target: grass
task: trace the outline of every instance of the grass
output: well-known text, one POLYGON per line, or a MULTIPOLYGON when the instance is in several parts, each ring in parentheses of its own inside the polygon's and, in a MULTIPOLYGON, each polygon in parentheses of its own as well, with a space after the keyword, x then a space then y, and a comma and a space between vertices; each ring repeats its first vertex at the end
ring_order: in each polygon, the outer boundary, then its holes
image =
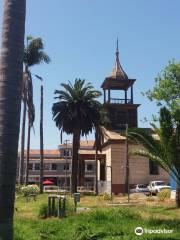
POLYGON ((16 206, 17 210, 15 214, 15 240, 26 240, 24 239, 34 240, 96 240, 100 239, 105 240, 117 239, 130 240, 143 239, 156 240, 165 239, 180 240, 180 210, 175 209, 174 206, 170 206, 163 204, 163 206, 159 203, 151 206, 146 204, 138 206, 124 207, 120 206, 112 207, 108 207, 105 202, 97 200, 95 197, 83 197, 79 206, 90 208, 90 211, 77 214, 72 214, 64 219, 50 218, 43 220, 38 218, 38 212, 41 205, 47 201, 47 195, 41 195, 36 202, 32 201, 26 203, 23 197, 19 197, 16 202, 16 206), (134 229, 139 226, 149 229, 173 229, 174 231, 173 235, 167 234, 145 234, 141 236, 135 236, 134 229))

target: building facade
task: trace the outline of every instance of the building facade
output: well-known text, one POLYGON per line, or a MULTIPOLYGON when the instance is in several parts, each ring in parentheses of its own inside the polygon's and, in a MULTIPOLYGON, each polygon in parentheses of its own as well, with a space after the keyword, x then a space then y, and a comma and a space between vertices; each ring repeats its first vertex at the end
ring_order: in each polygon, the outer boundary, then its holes
MULTIPOLYGON (((106 174, 105 183, 108 187, 111 184, 112 192, 116 194, 125 192, 126 178, 126 169, 127 171, 126 165, 127 161, 126 144, 126 138, 118 133, 106 130, 106 135, 104 144, 103 148, 103 152, 106 156, 106 174), (111 170, 112 167, 112 172, 111 170)), ((130 187, 136 184, 149 184, 150 181, 156 181, 154 180, 164 181, 169 184, 169 174, 155 164, 147 158, 131 154, 135 149, 139 149, 141 146, 138 145, 131 142, 128 143, 129 173, 129 183, 130 187)))
MULTIPOLYGON (((71 172, 72 150, 72 144, 64 144, 59 146, 57 150, 44 150, 44 170, 43 174, 44 176, 44 180, 50 180, 56 185, 60 186, 60 188, 65 189, 70 189, 71 179, 71 172)), ((94 191, 96 175, 95 152, 93 148, 94 144, 94 141, 81 141, 81 146, 79 152, 79 162, 83 162, 83 185, 85 189, 94 191)), ((29 167, 28 165, 29 172, 29 176, 28 180, 29 184, 39 184, 40 176, 40 150, 31 150, 30 152, 29 167)), ((17 169, 17 182, 19 175, 19 169, 17 169)), ((25 178, 25 170, 24 172, 24 180, 25 178)), ((25 154, 25 161, 26 159, 26 152, 25 154)))

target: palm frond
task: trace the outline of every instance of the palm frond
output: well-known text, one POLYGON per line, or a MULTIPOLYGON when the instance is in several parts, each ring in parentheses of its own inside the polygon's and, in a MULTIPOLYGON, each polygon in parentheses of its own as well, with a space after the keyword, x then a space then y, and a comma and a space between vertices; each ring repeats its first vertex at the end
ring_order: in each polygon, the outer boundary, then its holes
POLYGON ((28 41, 28 45, 24 50, 24 62, 26 66, 30 67, 34 65, 39 64, 44 62, 45 63, 50 63, 51 60, 50 59, 48 55, 43 51, 44 47, 44 46, 43 42, 41 38, 32 38, 32 39, 28 41))
POLYGON ((100 93, 94 89, 90 83, 86 84, 85 80, 75 79, 74 85, 70 82, 61 84, 62 89, 55 91, 56 98, 59 102, 54 103, 52 109, 53 114, 53 118, 56 123, 56 126, 69 134, 72 133, 78 129, 82 136, 86 135, 85 136, 98 126, 96 125, 100 123, 100 119, 101 117, 100 112, 102 108, 102 104, 96 99, 100 96, 100 93))

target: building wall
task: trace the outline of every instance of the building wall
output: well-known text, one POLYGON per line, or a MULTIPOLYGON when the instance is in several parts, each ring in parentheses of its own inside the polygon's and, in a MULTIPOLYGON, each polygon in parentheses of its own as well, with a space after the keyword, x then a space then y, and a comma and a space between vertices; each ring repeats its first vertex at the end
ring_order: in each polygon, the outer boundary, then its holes
MULTIPOLYGON (((71 157, 68 157, 67 159, 56 156, 47 155, 45 154, 44 156, 44 179, 48 179, 53 180, 54 183, 61 186, 61 188, 64 184, 66 176, 68 180, 68 185, 70 185, 71 173, 71 157), (67 163, 69 164, 69 169, 66 171, 63 166, 67 163), (56 164, 57 165, 57 169, 56 170, 52 170, 52 164, 56 164), (45 168, 48 164, 48 169, 45 168)), ((96 173, 96 169, 95 160, 85 159, 85 185, 86 187, 91 186, 91 188, 94 187, 96 173), (88 169, 88 165, 90 165, 93 167, 90 169, 88 169)), ((36 170, 35 168, 35 164, 40 164, 40 156, 38 155, 30 155, 29 166, 32 166, 32 169, 29 169, 29 183, 39 183, 40 170, 36 170)), ((18 176, 19 172, 17 168, 17 182, 18 180, 18 176)), ((25 177, 25 171, 24 173, 24 179, 25 177)))
MULTIPOLYGON (((115 193, 120 193, 124 192, 125 188, 126 166, 126 148, 125 143, 123 140, 122 143, 114 143, 110 144, 103 149, 103 153, 106 154, 106 165, 110 165, 111 163, 112 169, 112 191, 115 193)), ((159 174, 157 175, 150 175, 149 168, 149 161, 147 158, 138 156, 136 155, 130 155, 129 158, 129 180, 130 186, 136 184, 147 184, 151 181, 156 180, 162 180, 166 182, 167 184, 169 181, 169 176, 163 169, 159 168, 159 174)), ((129 152, 131 152, 136 149, 138 148, 139 150, 139 146, 131 143, 129 143, 129 152)), ((107 171, 106 181, 110 181, 110 171, 107 171)))
MULTIPOLYGON (((141 183, 148 184, 150 181, 161 180, 165 181, 167 184, 169 181, 169 174, 162 169, 163 168, 158 167, 159 171, 159 174, 157 175, 151 175, 149 171, 149 159, 147 159, 147 158, 135 155, 130 155, 129 161, 130 167, 130 184, 136 184, 141 183)), ((130 144, 129 149, 130 153, 131 152, 141 147, 137 145, 130 144)), ((142 146, 141 149, 143 149, 142 146)))
MULTIPOLYGON (((112 152, 110 147, 108 145, 107 147, 103 149, 103 153, 106 154, 106 178, 107 181, 111 181, 111 172, 110 168, 107 167, 108 166, 112 166, 111 160, 111 156, 112 152)), ((98 173, 98 179, 99 181, 99 177, 100 173, 98 173)))

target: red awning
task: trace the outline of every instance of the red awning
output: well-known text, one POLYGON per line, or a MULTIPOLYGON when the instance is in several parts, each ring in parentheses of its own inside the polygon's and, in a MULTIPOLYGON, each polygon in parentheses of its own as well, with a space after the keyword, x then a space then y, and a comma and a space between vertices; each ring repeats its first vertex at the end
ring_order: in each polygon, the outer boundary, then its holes
POLYGON ((45 180, 44 182, 43 180, 43 185, 53 185, 55 183, 50 180, 45 180))

